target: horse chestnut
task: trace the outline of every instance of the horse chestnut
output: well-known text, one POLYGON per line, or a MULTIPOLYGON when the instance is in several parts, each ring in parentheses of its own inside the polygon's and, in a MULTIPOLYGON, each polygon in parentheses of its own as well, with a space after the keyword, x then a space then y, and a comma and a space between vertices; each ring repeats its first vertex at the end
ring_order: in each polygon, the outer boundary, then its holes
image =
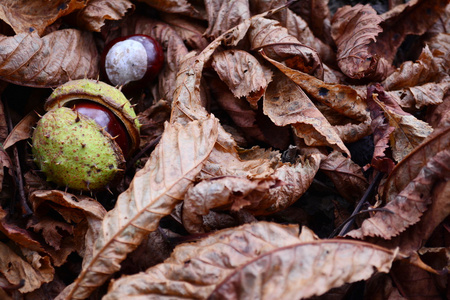
POLYGON ((112 40, 104 49, 101 57, 100 66, 101 73, 105 80, 116 86, 124 86, 130 84, 137 86, 142 86, 154 80, 162 68, 164 61, 164 54, 161 45, 150 36, 139 34, 124 37, 120 37, 112 40))
POLYGON ((48 112, 40 119, 32 136, 33 155, 36 163, 47 176, 48 180, 69 188, 86 191, 102 189, 122 176, 126 158, 130 156, 139 146, 139 123, 131 105, 121 91, 103 82, 85 79, 71 81, 55 89, 48 99, 44 106, 48 112))

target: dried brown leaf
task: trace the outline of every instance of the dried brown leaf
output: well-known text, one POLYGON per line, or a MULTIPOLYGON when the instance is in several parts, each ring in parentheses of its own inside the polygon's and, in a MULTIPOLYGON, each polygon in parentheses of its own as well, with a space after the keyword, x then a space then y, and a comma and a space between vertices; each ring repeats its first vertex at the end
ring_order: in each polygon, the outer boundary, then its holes
POLYGON ((283 62, 289 67, 313 75, 318 78, 323 78, 323 69, 322 64, 317 52, 313 49, 299 42, 297 38, 289 34, 286 28, 282 27, 280 23, 274 20, 270 20, 265 18, 258 18, 253 21, 248 34, 250 41, 252 50, 264 50, 265 54, 272 59, 283 62))
POLYGON ((54 270, 51 265, 50 258, 46 256, 44 257, 40 256, 37 252, 27 250, 23 247, 23 252, 19 253, 15 253, 12 249, 0 241, 0 257, 2 258, 0 261, 0 274, 2 274, 10 284, 19 286, 19 285, 23 279, 24 285, 18 289, 22 293, 27 293, 37 289, 44 283, 52 281, 54 274, 54 270))
POLYGON ((147 234, 157 228, 160 219, 164 216, 170 214, 175 205, 183 199, 185 193, 209 156, 217 138, 217 121, 213 116, 204 121, 194 121, 184 126, 177 123, 173 124, 167 124, 163 136, 143 169, 136 174, 128 189, 119 196, 115 208, 107 213, 103 221, 101 230, 95 244, 94 251, 84 257, 83 269, 74 283, 66 288, 58 297, 59 299, 66 298, 84 299, 90 295, 96 288, 104 283, 112 274, 120 269, 119 263, 124 260, 127 254, 137 248, 147 234))
POLYGON ((338 64, 343 73, 352 78, 360 79, 365 78, 376 80, 384 79, 387 75, 388 69, 388 64, 382 56, 371 52, 371 46, 376 40, 377 36, 382 30, 379 24, 382 19, 370 5, 363 5, 359 4, 353 7, 347 6, 339 8, 331 21, 331 34, 337 46, 337 56, 338 64))
POLYGON ((236 26, 245 20, 250 18, 250 12, 248 0, 232 0, 228 1, 214 0, 205 1, 205 5, 207 14, 208 26, 207 30, 205 31, 205 35, 208 37, 216 38, 231 28, 236 26))
POLYGON ((442 82, 430 82, 423 85, 411 87, 406 88, 394 91, 390 91, 386 92, 403 108, 408 109, 421 109, 425 107, 424 106, 441 104, 445 95, 450 89, 450 81, 444 81, 442 82))
POLYGON ((192 5, 186 0, 140 0, 138 1, 143 2, 156 9, 157 10, 169 13, 177 13, 193 17, 200 19, 204 19, 204 15, 200 12, 192 5))
POLYGON ((297 70, 292 69, 268 57, 263 53, 262 53, 265 58, 281 71, 294 82, 298 85, 311 97, 315 100, 333 109, 339 113, 345 116, 358 121, 363 121, 367 120, 368 116, 365 103, 354 89, 348 86, 337 84, 328 84, 312 76, 297 70))
POLYGON ((0 3, 0 19, 4 21, 12 27, 16 34, 25 33, 30 33, 37 30, 38 35, 42 35, 47 27, 59 18, 85 6, 85 1, 73 0, 66 0, 48 1, 38 0, 34 1, 20 0, 5 0, 0 3))
MULTIPOLYGON (((449 30, 444 33, 440 33, 436 35, 429 39, 426 43, 430 49, 433 55, 435 61, 438 65, 442 73, 448 74, 450 69, 450 37, 449 30)), ((447 5, 447 11, 450 11, 449 10, 447 5)))
POLYGON ((363 222, 360 229, 354 230, 348 233, 349 236, 356 238, 363 238, 367 236, 378 236, 384 239, 390 239, 402 232, 407 228, 418 222, 426 209, 431 202, 432 190, 437 181, 450 179, 450 172, 449 168, 450 164, 450 151, 445 150, 438 153, 429 160, 426 166, 424 166, 415 179, 406 186, 395 198, 395 199, 383 207, 388 211, 382 211, 376 212, 374 216, 367 219, 363 222))
POLYGON ((433 130, 433 128, 425 122, 418 119, 412 115, 403 111, 399 105, 384 91, 380 85, 378 85, 375 90, 378 96, 373 97, 373 101, 382 109, 389 124, 389 126, 394 127, 393 131, 390 135, 390 143, 393 153, 393 158, 398 162, 402 160, 424 140, 433 130))
POLYGON ((339 151, 349 154, 349 151, 328 121, 298 85, 281 73, 277 73, 274 79, 270 84, 264 96, 264 113, 269 116, 274 123, 279 126, 291 125, 295 133, 298 137, 303 138, 306 144, 310 146, 329 146, 339 151))
POLYGON ((126 0, 117 0, 113 1, 103 0, 89 0, 86 6, 77 13, 77 23, 80 27, 90 31, 100 32, 102 27, 105 23, 106 20, 120 20, 127 12, 129 10, 134 11, 134 5, 130 1, 126 0))
POLYGON ((356 202, 361 198, 368 186, 368 183, 364 175, 360 166, 353 162, 350 158, 346 157, 339 152, 335 151, 322 160, 320 166, 320 170, 324 172, 333 182, 340 195, 352 203, 356 202))
POLYGON ((216 53, 214 53, 212 61, 212 65, 222 81, 226 83, 236 98, 245 97, 251 105, 253 107, 257 108, 257 103, 264 93, 271 78, 271 71, 266 67, 260 64, 257 59, 247 52, 242 50, 228 50, 216 53))
POLYGON ((383 56, 389 63, 392 63, 394 59, 398 49, 408 35, 422 35, 434 24, 445 11, 448 1, 449 0, 429 0, 425 1, 421 0, 413 0, 401 5, 397 6, 381 16, 383 20, 380 24, 383 30, 377 37, 377 41, 372 48, 373 53, 376 53, 383 56), (426 17, 424 17, 424 12, 426 13, 426 17))
POLYGON ((311 236, 304 241, 300 240, 294 226, 286 227, 272 223, 260 222, 220 231, 194 244, 179 245, 174 251, 171 257, 161 264, 151 268, 145 272, 117 280, 111 286, 105 299, 110 300, 137 296, 155 299, 165 294, 173 297, 201 299, 246 298, 272 299, 274 297, 282 299, 299 299, 322 294, 332 288, 343 284, 369 278, 375 270, 387 273, 396 254, 388 250, 362 242, 335 240, 311 240, 311 236))
POLYGON ((22 33, 12 37, 0 37, 0 61, 2 61, 0 68, 0 78, 6 81, 22 85, 37 87, 50 87, 57 86, 70 80, 85 78, 97 78, 98 74, 98 53, 91 33, 87 32, 83 32, 75 29, 67 29, 53 32, 41 38, 40 38, 36 32, 28 33, 22 33))
POLYGON ((427 45, 423 50, 419 58, 416 62, 408 61, 404 62, 400 67, 400 68, 391 74, 383 81, 383 85, 386 90, 394 90, 422 85, 428 82, 439 81, 439 79, 443 74, 439 71, 439 66, 435 60, 433 55, 427 45))
POLYGON ((32 132, 33 128, 39 119, 39 115, 34 111, 27 114, 13 129, 9 134, 3 145, 4 149, 6 149, 10 147, 19 141, 27 139, 31 137, 32 132))

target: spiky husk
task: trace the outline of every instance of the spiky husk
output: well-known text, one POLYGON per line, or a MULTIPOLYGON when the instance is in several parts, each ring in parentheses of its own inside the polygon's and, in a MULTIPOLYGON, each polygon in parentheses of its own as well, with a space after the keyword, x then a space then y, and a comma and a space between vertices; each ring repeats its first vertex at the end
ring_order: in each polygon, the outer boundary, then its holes
POLYGON ((122 175, 125 162, 122 152, 109 134, 105 131, 93 120, 65 107, 61 107, 50 111, 43 116, 38 123, 32 137, 33 143, 32 149, 35 161, 43 172, 47 175, 47 179, 54 182, 60 186, 85 191, 101 189, 109 183, 114 181, 122 175))

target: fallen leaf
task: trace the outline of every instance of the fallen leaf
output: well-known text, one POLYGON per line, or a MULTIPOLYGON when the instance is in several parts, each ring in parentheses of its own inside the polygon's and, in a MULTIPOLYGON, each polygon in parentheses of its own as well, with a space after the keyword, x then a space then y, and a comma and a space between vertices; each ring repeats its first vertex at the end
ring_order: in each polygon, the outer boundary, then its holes
POLYGON ((346 157, 340 152, 334 151, 327 157, 321 161, 320 168, 333 182, 340 195, 346 199, 351 203, 355 203, 362 197, 368 186, 368 183, 364 175, 360 166, 353 162, 350 158, 346 157))
POLYGON ((30 138, 32 134, 33 128, 39 119, 39 115, 33 111, 28 114, 23 118, 21 120, 13 129, 9 134, 3 145, 4 149, 8 148, 20 141, 30 138))
POLYGON ((299 239, 294 226, 286 227, 272 223, 261 222, 219 231, 196 243, 178 246, 165 262, 149 269, 145 272, 114 281, 104 299, 118 299, 136 295, 144 297, 155 297, 166 295, 174 297, 204 299, 208 298, 215 299, 229 297, 235 299, 239 298, 256 297, 262 299, 275 297, 282 299, 299 299, 322 294, 332 288, 343 284, 369 278, 376 270, 387 273, 396 254, 388 250, 362 242, 338 240, 317 240, 304 242, 299 239))
POLYGON ((434 129, 426 123, 416 118, 412 115, 403 111, 397 103, 384 91, 379 84, 375 89, 377 96, 372 99, 383 111, 387 120, 388 120, 390 126, 394 128, 393 132, 390 135, 390 143, 393 153, 393 158, 398 162, 402 160, 426 138, 434 129))
POLYGON ((85 7, 80 10, 77 14, 77 23, 80 27, 90 31, 100 32, 102 27, 105 23, 105 20, 119 20, 130 10, 134 10, 134 4, 127 0, 120 0, 111 2, 106 0, 90 0, 85 7))
POLYGON ((247 52, 240 50, 227 50, 213 54, 212 66, 219 76, 222 81, 225 82, 236 98, 244 97, 248 100, 252 107, 256 108, 258 101, 263 95, 271 78, 272 72, 266 67, 260 64, 257 59, 247 52))
POLYGON ((264 96, 264 113, 269 116, 274 123, 279 126, 291 125, 296 135, 304 140, 307 145, 312 146, 328 146, 345 153, 349 154, 349 151, 328 121, 315 106, 302 89, 286 76, 280 73, 277 73, 268 88, 264 96))
POLYGON ((98 74, 98 53, 91 33, 81 31, 74 29, 56 30, 40 39, 36 32, 28 33, 23 33, 10 37, 0 36, 0 59, 3 63, 0 67, 0 76, 3 80, 21 85, 25 85, 35 87, 54 87, 71 80, 86 78, 97 78, 98 74))
POLYGON ((0 19, 7 23, 12 27, 16 34, 25 33, 30 33, 37 31, 38 35, 42 35, 47 27, 59 18, 85 6, 85 1, 75 0, 40 1, 12 0, 6 0, 0 3, 0 19))
POLYGON ((380 25, 382 19, 370 5, 364 5, 358 4, 352 7, 350 6, 345 6, 338 9, 331 21, 331 34, 337 46, 337 58, 338 64, 343 73, 352 78, 356 79, 367 78, 373 80, 382 80, 387 76, 389 65, 387 61, 381 56, 371 51, 371 46, 376 40, 377 35, 382 31, 380 25))
POLYGON ((404 188, 395 198, 383 207, 387 211, 380 211, 375 213, 375 215, 367 219, 362 223, 361 228, 349 232, 348 236, 361 239, 367 236, 378 236, 384 239, 390 239, 402 232, 407 228, 417 223, 431 202, 432 191, 433 187, 438 180, 449 180, 450 152, 445 150, 438 153, 429 160, 426 166, 424 166, 415 179, 404 188))
POLYGON ((0 242, 0 257, 3 257, 0 261, 0 274, 2 274, 10 284, 19 285, 23 279, 23 286, 18 289, 22 293, 26 293, 38 289, 42 284, 53 280, 54 271, 48 256, 42 257, 36 252, 24 249, 24 253, 16 253, 4 243, 0 242))
POLYGON ((270 58, 263 53, 262 54, 264 58, 265 58, 305 91, 311 97, 315 100, 329 107, 343 115, 358 121, 365 121, 369 115, 366 111, 366 105, 354 89, 346 85, 334 84, 328 84, 312 76, 300 71, 289 68, 282 64, 270 58))
POLYGON ((157 0, 140 0, 138 1, 143 2, 152 7, 160 11, 171 13, 177 13, 197 18, 202 19, 205 17, 197 9, 186 0, 163 0, 165 1, 157 0))
POLYGON ((286 28, 282 27, 280 23, 274 20, 270 20, 265 18, 255 18, 253 21, 248 33, 252 50, 264 50, 264 53, 270 58, 274 60, 280 61, 285 63, 287 67, 307 73, 319 78, 323 78, 323 69, 320 58, 315 50, 302 44, 293 36, 289 34, 286 28))
POLYGON ((207 15, 208 27, 204 34, 208 37, 216 38, 231 28, 235 27, 243 21, 250 18, 250 12, 248 0, 234 0, 226 1, 214 0, 205 1, 205 6, 207 15))
POLYGON ((206 29, 206 28, 202 22, 193 22, 192 18, 185 17, 180 15, 177 16, 177 18, 173 18, 173 15, 168 13, 162 13, 161 11, 160 16, 163 21, 173 29, 174 29, 187 46, 191 49, 203 50, 207 46, 209 42, 203 35, 206 29))
POLYGON ((431 82, 418 86, 411 87, 400 89, 401 90, 390 91, 386 92, 403 108, 408 109, 422 109, 426 106, 433 105, 437 105, 442 103, 444 97, 448 90, 450 90, 450 81, 444 81, 442 82, 431 82))
POLYGON ((157 228, 160 219, 165 215, 170 214, 175 205, 182 200, 185 193, 209 156, 217 138, 217 120, 213 117, 201 122, 194 121, 183 127, 179 124, 168 124, 161 139, 144 168, 136 174, 128 189, 119 196, 115 208, 107 213, 104 219, 92 253, 84 256, 83 269, 73 284, 69 286, 59 295, 57 299, 70 298, 86 298, 98 287, 104 283, 110 276, 120 269, 119 263, 124 260, 127 254, 137 248, 147 234, 157 228))

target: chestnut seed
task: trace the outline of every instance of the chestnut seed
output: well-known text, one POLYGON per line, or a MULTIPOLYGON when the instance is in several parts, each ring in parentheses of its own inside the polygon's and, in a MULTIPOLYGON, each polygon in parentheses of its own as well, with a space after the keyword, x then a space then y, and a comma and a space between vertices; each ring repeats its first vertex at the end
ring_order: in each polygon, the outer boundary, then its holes
POLYGON ((102 76, 113 85, 118 86, 132 85, 137 86, 142 86, 154 80, 162 69, 164 61, 164 54, 161 46, 156 40, 149 36, 137 34, 124 37, 120 37, 113 40, 105 47, 101 57, 100 66, 102 76))
POLYGON ((92 119, 101 127, 114 138, 116 142, 121 149, 124 155, 128 155, 130 140, 129 142, 128 134, 125 127, 117 117, 113 114, 111 110, 101 105, 91 101, 85 101, 81 100, 74 103, 71 109, 92 119))

